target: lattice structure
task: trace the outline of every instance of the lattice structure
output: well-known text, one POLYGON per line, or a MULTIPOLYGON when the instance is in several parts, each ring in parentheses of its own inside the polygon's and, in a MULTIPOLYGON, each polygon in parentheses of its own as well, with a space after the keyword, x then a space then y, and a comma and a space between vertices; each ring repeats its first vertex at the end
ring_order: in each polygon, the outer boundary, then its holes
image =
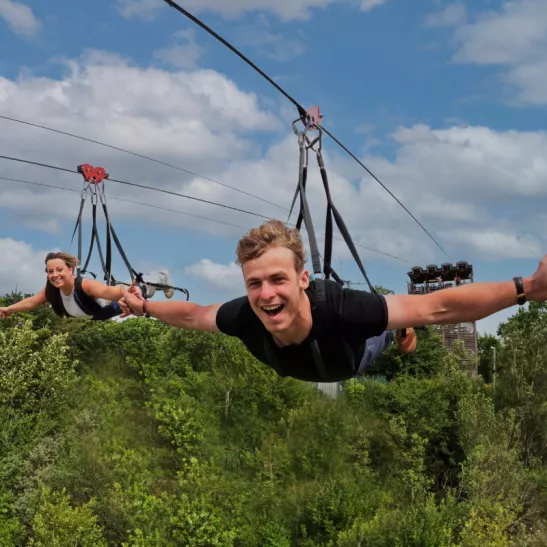
MULTIPOLYGON (((473 267, 465 261, 461 261, 454 265, 444 262, 440 267, 436 265, 428 265, 425 269, 415 265, 408 274, 410 280, 407 284, 409 294, 426 294, 436 291, 473 282, 473 267)), ((436 325, 435 327, 442 337, 445 348, 451 351, 456 341, 462 341, 464 346, 470 357, 461 364, 475 377, 477 373, 478 337, 475 322, 448 325, 436 325)))

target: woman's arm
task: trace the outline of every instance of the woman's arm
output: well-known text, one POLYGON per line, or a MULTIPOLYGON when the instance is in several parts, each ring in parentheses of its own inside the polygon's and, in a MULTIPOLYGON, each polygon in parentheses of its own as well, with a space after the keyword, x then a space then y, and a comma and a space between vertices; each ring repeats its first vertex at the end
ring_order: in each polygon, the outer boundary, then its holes
POLYGON ((0 308, 0 316, 5 319, 14 313, 17 313, 29 311, 36 309, 46 303, 45 288, 41 290, 41 291, 34 295, 26 298, 16 303, 4 308, 0 308))
POLYGON ((99 298, 111 301, 118 301, 123 295, 123 290, 121 285, 113 286, 109 286, 101 282, 91 279, 82 279, 82 288, 86 294, 94 298, 99 298))

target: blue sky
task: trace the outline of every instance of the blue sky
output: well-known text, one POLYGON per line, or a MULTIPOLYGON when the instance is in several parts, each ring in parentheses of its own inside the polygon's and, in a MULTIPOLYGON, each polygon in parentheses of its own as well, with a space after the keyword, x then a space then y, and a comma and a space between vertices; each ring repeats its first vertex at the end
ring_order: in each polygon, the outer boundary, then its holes
MULTIPOLYGON (((404 202, 448 252, 453 261, 466 260, 474 264, 477 281, 502 280, 533 273, 545 250, 547 139, 544 132, 547 86, 541 76, 547 64, 547 2, 541 0, 452 2, 384 0, 190 0, 181 4, 242 50, 304 106, 321 105, 325 125, 365 163, 404 202)), ((80 134, 165 161, 288 207, 296 184, 298 163, 296 139, 289 123, 297 116, 294 107, 269 84, 221 44, 161 0, 126 0, 79 3, 0 0, 0 93, 0 114, 80 134)), ((236 228, 113 200, 109 201, 113 221, 133 264, 143 272, 168 267, 176 284, 189 288, 193 301, 211 303, 242 294, 241 274, 233 261, 238 236, 261 220, 254 217, 161 194, 108 183, 107 195, 201 215, 241 226, 236 228)), ((356 242, 394 254, 407 262, 400 262, 360 249, 372 282, 405 293, 408 268, 448 260, 387 193, 327 137, 324 152, 335 200, 356 242)), ((286 220, 286 211, 204 180, 106 148, 0 119, 0 154, 72 168, 82 162, 104 166, 114 178, 181 192, 286 220)), ((0 266, 0 290, 5 293, 16 286, 32 292, 41 288, 43 254, 52 248, 67 249, 78 206, 79 194, 0 181, 0 247, 6 260, 0 266)), ((83 183, 75 176, 1 160, 0 175, 80 189, 83 183)), ((317 231, 324 227, 324 203, 315 158, 311 156, 310 202, 317 231)), ((336 242, 335 258, 343 277, 364 282, 340 240, 336 242)), ((512 310, 480 322, 481 331, 491 331, 512 310)), ((117 277, 125 277, 123 264, 117 262, 117 277)))

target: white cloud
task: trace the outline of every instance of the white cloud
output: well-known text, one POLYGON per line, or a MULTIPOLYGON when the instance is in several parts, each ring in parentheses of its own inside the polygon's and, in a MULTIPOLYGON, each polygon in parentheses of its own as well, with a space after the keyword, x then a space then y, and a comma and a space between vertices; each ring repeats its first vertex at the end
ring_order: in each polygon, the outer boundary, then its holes
POLYGON ((241 294, 245 294, 245 290, 241 267, 234 262, 225 265, 216 263, 209 259, 202 259, 196 264, 186 267, 185 272, 198 278, 205 282, 208 288, 216 292, 230 295, 232 297, 240 296, 241 294))
POLYGON ((197 62, 204 52, 204 49, 195 42, 195 30, 190 29, 174 33, 174 44, 166 48, 158 50, 154 53, 154 56, 169 65, 179 68, 191 69, 196 68, 197 62))
MULTIPOLYGON (((167 71, 133 66, 126 58, 96 52, 68 63, 69 71, 58 79, 25 76, 15 81, 0 78, 0 112, 99 140, 194 171, 287 207, 291 204, 299 169, 297 139, 286 122, 282 127, 278 113, 264 110, 255 95, 243 91, 218 72, 201 70, 167 71), (262 150, 253 142, 258 132, 286 128, 269 147, 262 150)), ((475 260, 539 255, 546 239, 536 213, 547 192, 547 135, 541 132, 496 131, 485 127, 462 126, 439 129, 420 125, 399 128, 394 134, 395 154, 392 160, 370 153, 362 160, 428 228, 452 256, 475 260)), ((80 162, 106 167, 112 177, 165 189, 286 220, 287 211, 191 175, 79 140, 0 120, 0 146, 4 154, 75 169, 80 162)), ((446 258, 392 198, 365 172, 342 155, 330 141, 325 141, 324 154, 333 199, 357 244, 382 250, 421 265, 446 258)), ((234 250, 238 236, 264 219, 199 203, 106 182, 108 194, 237 224, 240 228, 110 200, 110 210, 118 231, 125 220, 138 218, 144 230, 151 222, 167 229, 164 245, 195 245, 194 240, 181 243, 180 228, 223 237, 234 250)), ((38 222, 55 231, 57 223, 76 218, 80 195, 1 182, 0 193, 3 214, 16 215, 17 223, 33 227, 38 222), (31 218, 39 210, 42 217, 31 218)), ((0 160, 3 176, 57 184, 79 190, 82 182, 76 176, 0 160)), ((325 228, 325 198, 314 154, 310 156, 308 196, 317 233, 325 228)), ((382 260, 384 268, 407 267, 370 251, 358 249, 365 261, 382 260)), ((344 242, 335 240, 335 253, 342 258, 350 257, 344 242)), ((200 265, 209 272, 215 263, 200 265)), ((63 234, 60 241, 68 241, 71 234, 63 234)), ((230 279, 225 272, 217 278, 230 279)))
POLYGON ((386 3, 389 0, 362 0, 361 5, 362 12, 363 11, 369 11, 376 7, 378 7, 386 3))
POLYGON ((39 250, 35 250, 28 243, 21 241, 17 241, 11 238, 2 238, 0 241, 0 256, 2 256, 0 263, 0 296, 11 292, 13 289, 24 293, 34 293, 38 291, 45 285, 46 275, 44 271, 44 259, 48 251, 39 250))
POLYGON ((167 9, 167 4, 163 4, 154 0, 117 0, 118 7, 123 16, 127 18, 138 17, 144 20, 151 20, 160 9, 167 9))
POLYGON ((426 18, 426 24, 431 27, 448 27, 460 25, 465 22, 467 12, 465 5, 459 2, 446 5, 442 11, 429 14, 426 18))
POLYGON ((521 0, 517 2, 504 2, 500 11, 489 11, 478 15, 473 22, 463 24, 456 29, 454 36, 454 42, 457 48, 454 58, 455 62, 475 64, 482 66, 492 65, 502 68, 502 80, 509 86, 517 101, 523 104, 542 105, 547 103, 547 87, 541 75, 547 66, 547 3, 543 0, 521 0))
POLYGON ((291 37, 270 31, 271 24, 265 16, 259 16, 256 21, 256 24, 252 26, 245 25, 237 29, 237 42, 239 45, 248 46, 256 50, 262 55, 268 58, 278 61, 287 61, 303 54, 306 50, 306 46, 301 42, 291 37))
MULTIPOLYGON (((367 11, 384 4, 388 0, 228 0, 189 0, 184 3, 184 8, 195 15, 204 11, 211 11, 229 17, 252 11, 259 12, 266 11, 275 14, 282 20, 305 19, 309 18, 313 9, 323 9, 334 3, 348 3, 352 5, 360 5, 363 11, 367 11)), ((139 17, 144 20, 150 20, 162 9, 172 9, 167 4, 153 0, 117 0, 117 4, 122 14, 126 17, 139 17)))
POLYGON ((523 234, 521 237, 514 233, 483 229, 481 230, 456 230, 441 234, 444 239, 460 244, 463 243, 475 248, 477 252, 483 260, 500 260, 509 256, 512 258, 540 258, 544 252, 542 248, 542 242, 536 237, 530 234, 523 234))
POLYGON ((14 0, 0 0, 0 18, 4 19, 13 31, 17 34, 24 36, 31 36, 35 34, 40 27, 40 22, 34 15, 31 8, 25 4, 13 1, 14 0))

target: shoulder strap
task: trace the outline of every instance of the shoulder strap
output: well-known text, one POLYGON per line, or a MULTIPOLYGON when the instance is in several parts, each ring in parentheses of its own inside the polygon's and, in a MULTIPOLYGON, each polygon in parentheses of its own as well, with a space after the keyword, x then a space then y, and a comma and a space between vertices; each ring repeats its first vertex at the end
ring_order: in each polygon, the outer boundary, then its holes
MULTIPOLYGON (((344 290, 336 281, 317 279, 312 283, 314 284, 313 291, 318 305, 315 306, 314 321, 317 324, 315 329, 319 336, 324 331, 327 321, 329 313, 338 313, 341 311, 334 308, 334 303, 332 299, 327 297, 327 287, 329 286, 338 291, 344 290)), ((318 374, 327 382, 332 381, 320 351, 317 337, 313 340, 312 349, 315 364, 318 374)), ((340 340, 346 359, 350 362, 355 362, 355 354, 349 343, 344 339, 340 340)))
POLYGON ((93 316, 102 310, 102 306, 92 297, 85 293, 82 287, 82 278, 78 276, 75 280, 74 293, 74 297, 77 303, 84 313, 88 314, 93 316))
MULTIPOLYGON (((325 281, 321 279, 315 279, 310 284, 315 302, 311 302, 313 318, 314 323, 312 328, 316 333, 320 334, 324 324, 328 316, 328 309, 329 305, 327 299, 326 292, 325 281)), ((331 381, 331 378, 321 354, 317 338, 315 336, 311 344, 311 349, 314 362, 318 375, 326 382, 331 381)))
POLYGON ((48 278, 46 284, 45 290, 46 300, 51 306, 55 314, 60 317, 70 317, 65 308, 61 297, 60 290, 52 285, 48 278))
POLYGON ((286 375, 280 362, 276 355, 275 350, 269 337, 269 333, 265 330, 263 337, 263 345, 269 364, 281 377, 285 377, 286 375))

